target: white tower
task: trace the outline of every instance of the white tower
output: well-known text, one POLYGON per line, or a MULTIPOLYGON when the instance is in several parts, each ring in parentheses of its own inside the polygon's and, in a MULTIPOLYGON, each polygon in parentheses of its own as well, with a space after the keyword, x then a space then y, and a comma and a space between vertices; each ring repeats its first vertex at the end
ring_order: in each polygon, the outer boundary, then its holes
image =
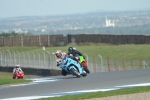
POLYGON ((106 17, 106 27, 115 27, 115 25, 114 20, 108 20, 106 17))

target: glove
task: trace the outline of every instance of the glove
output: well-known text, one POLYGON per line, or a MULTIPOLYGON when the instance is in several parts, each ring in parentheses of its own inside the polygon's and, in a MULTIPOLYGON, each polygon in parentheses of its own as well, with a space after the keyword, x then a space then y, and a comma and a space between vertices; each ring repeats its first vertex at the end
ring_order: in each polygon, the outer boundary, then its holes
POLYGON ((58 67, 60 64, 55 65, 58 67))
POLYGON ((74 57, 78 60, 80 58, 76 57, 74 57))
POLYGON ((85 59, 85 56, 82 57, 85 59))

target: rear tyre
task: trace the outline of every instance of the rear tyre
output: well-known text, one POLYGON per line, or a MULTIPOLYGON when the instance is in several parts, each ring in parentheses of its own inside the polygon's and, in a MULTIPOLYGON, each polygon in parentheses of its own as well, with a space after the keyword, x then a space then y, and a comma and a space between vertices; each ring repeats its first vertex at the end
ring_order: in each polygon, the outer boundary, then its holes
POLYGON ((71 74, 73 74, 79 78, 81 77, 81 76, 78 71, 72 68, 70 71, 73 73, 71 74))
POLYGON ((90 72, 87 66, 84 66, 84 70, 88 73, 90 73, 90 72))
POLYGON ((66 77, 67 73, 66 71, 62 69, 61 75, 62 74, 64 77, 65 75, 66 77))

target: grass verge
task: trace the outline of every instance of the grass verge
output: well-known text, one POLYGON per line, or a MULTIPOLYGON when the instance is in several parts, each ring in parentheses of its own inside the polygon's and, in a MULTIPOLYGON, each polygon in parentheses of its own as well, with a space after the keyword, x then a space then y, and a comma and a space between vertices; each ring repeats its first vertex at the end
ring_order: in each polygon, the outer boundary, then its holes
POLYGON ((127 88, 125 88, 116 90, 101 92, 95 92, 80 94, 74 95, 70 95, 58 97, 53 97, 47 98, 37 99, 40 100, 81 100, 85 99, 98 98, 106 97, 110 96, 121 95, 130 94, 137 93, 146 92, 150 92, 150 86, 140 86, 142 87, 127 88))
POLYGON ((37 76, 31 75, 26 75, 25 74, 24 79, 13 79, 12 77, 12 73, 8 72, 0 72, 0 86, 3 85, 13 84, 17 84, 22 83, 31 82, 31 80, 24 80, 27 78, 35 77, 37 76))

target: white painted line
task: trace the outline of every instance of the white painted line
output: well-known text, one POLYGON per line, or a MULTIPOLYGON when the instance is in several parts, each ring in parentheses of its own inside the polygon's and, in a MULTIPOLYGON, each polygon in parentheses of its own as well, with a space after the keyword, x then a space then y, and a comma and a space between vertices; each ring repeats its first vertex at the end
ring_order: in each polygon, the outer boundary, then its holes
POLYGON ((31 96, 27 97, 21 97, 13 98, 1 99, 2 100, 26 100, 37 99, 44 98, 55 97, 53 96, 31 96))
POLYGON ((108 91, 115 90, 123 88, 133 87, 142 86, 150 86, 150 83, 143 83, 139 84, 134 84, 130 85, 116 86, 111 88, 103 89, 88 90, 74 91, 68 92, 58 93, 52 94, 48 94, 40 96, 36 96, 22 97, 11 98, 1 99, 2 100, 26 100, 37 99, 44 98, 55 97, 67 95, 72 94, 81 94, 89 92, 97 92, 102 91, 103 92, 108 91))
POLYGON ((121 88, 125 87, 129 87, 142 86, 150 86, 150 83, 142 83, 140 84, 135 84, 129 85, 117 86, 115 86, 121 88))
POLYGON ((46 82, 57 81, 61 79, 53 78, 32 78, 30 79, 26 79, 28 80, 32 80, 34 82, 46 82))

